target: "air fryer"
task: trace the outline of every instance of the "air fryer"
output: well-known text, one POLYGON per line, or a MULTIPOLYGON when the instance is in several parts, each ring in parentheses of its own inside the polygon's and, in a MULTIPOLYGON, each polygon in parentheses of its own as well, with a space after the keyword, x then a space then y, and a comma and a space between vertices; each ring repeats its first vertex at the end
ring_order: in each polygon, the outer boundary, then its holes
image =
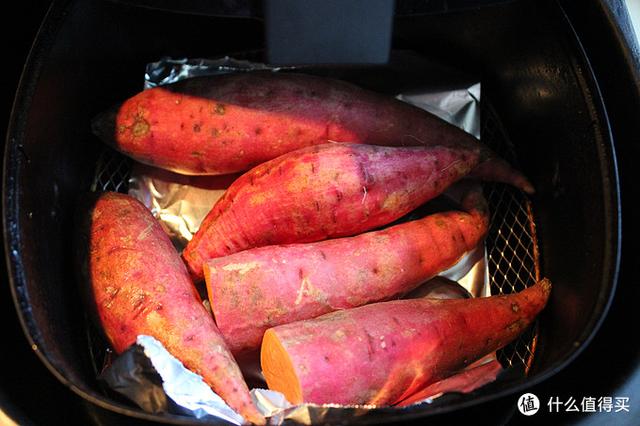
MULTIPOLYGON (((401 409, 380 408, 362 417, 347 419, 356 423, 387 423, 429 417, 433 422, 523 391, 552 377, 572 362, 597 331, 615 291, 620 257, 620 212, 618 178, 609 118, 587 57, 562 7, 557 2, 512 1, 478 7, 465 7, 446 13, 398 0, 387 64, 314 64, 310 72, 342 78, 387 93, 421 79, 421 68, 407 65, 403 52, 451 67, 482 82, 482 140, 520 168, 532 180, 537 192, 530 197, 499 184, 484 185, 495 215, 488 239, 492 293, 509 293, 533 284, 541 276, 550 277, 554 284, 551 300, 534 327, 499 354, 501 363, 512 371, 495 382, 469 394, 448 395, 433 403, 401 409)), ((96 168, 106 149, 90 130, 91 117, 140 90, 144 65, 163 57, 217 57, 232 55, 263 61, 269 61, 262 8, 253 3, 228 3, 216 14, 153 8, 146 4, 92 0, 56 2, 49 12, 27 63, 11 120, 5 156, 4 183, 5 246, 13 297, 28 340, 49 371, 104 418, 119 422, 152 422, 186 424, 197 421, 174 415, 150 415, 105 390, 95 377, 103 357, 96 345, 75 276, 71 247, 74 229, 73 217, 79 195, 89 190, 98 178, 99 188, 126 191, 128 165, 118 154, 108 154, 111 169, 96 168)))

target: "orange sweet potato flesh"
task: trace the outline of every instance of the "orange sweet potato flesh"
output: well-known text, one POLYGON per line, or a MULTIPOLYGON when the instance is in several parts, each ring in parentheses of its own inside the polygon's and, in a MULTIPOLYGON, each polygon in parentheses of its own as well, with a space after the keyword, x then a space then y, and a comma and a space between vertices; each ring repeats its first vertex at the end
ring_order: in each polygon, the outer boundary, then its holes
MULTIPOLYGON (((116 148, 141 162, 185 174, 222 174, 242 171, 293 150, 330 141, 396 146, 422 145, 427 146, 436 144, 469 149, 473 145, 481 145, 471 135, 423 110, 392 98, 337 80, 293 73, 253 72, 227 75, 195 78, 141 92, 96 118, 93 123, 94 132, 116 148)), ((509 183, 530 192, 534 190, 526 178, 483 146, 483 160, 487 162, 477 173, 479 177, 509 183)))
POLYGON ((529 325, 546 304, 551 290, 551 284, 546 278, 526 290, 516 294, 483 298, 452 300, 417 299, 383 302, 330 313, 313 319, 277 326, 266 331, 261 348, 261 363, 264 375, 270 388, 282 392, 290 402, 392 405, 402 401, 424 387, 452 375, 479 358, 500 348, 512 341, 529 325))
POLYGON ((165 348, 188 368, 201 376, 208 385, 247 420, 261 425, 266 421, 253 405, 248 389, 239 369, 210 315, 205 309, 181 259, 157 221, 139 201, 123 194, 105 193, 96 200, 85 218, 83 228, 89 231, 83 244, 87 251, 83 255, 82 266, 90 281, 95 310, 106 335, 116 352, 120 353, 136 341, 137 336, 142 334, 152 336, 161 342, 165 348))
POLYGON ((206 260, 265 245, 311 242, 336 237, 354 235, 389 223, 436 196, 454 182, 468 174, 478 161, 478 149, 454 149, 439 146, 425 147, 386 147, 358 144, 324 144, 293 151, 258 166, 243 175, 232 184, 203 221, 199 229, 183 251, 183 257, 194 279, 203 280, 203 264, 206 260))
POLYGON ((424 218, 352 237, 334 239, 313 243, 269 246, 247 250, 229 256, 207 260, 204 268, 209 298, 216 322, 232 353, 237 354, 259 349, 263 334, 270 327, 315 317, 335 310, 352 308, 373 302, 392 299, 412 290, 427 280, 451 266, 483 239, 488 227, 488 211, 479 188, 465 196, 463 206, 467 211, 450 211, 429 215, 424 218))

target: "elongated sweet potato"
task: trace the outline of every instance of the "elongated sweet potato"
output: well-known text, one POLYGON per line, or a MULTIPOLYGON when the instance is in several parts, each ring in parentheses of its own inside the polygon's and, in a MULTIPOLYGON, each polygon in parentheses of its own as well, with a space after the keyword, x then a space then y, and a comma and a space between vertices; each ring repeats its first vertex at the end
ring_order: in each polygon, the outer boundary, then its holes
POLYGON ((421 219, 397 225, 383 230, 365 233, 357 236, 304 244, 269 246, 244 251, 228 256, 209 260, 204 265, 205 279, 215 321, 234 355, 259 348, 264 332, 271 327, 318 316, 335 310, 352 308, 373 302, 391 299, 409 291, 449 267, 480 242, 486 232, 488 223, 487 209, 481 192, 469 193, 462 203, 468 213, 453 211, 433 214, 421 219))
POLYGON ((258 166, 243 175, 232 184, 203 221, 199 229, 182 253, 194 279, 203 279, 203 262, 208 259, 227 255, 250 248, 276 244, 319 241, 327 238, 353 235, 391 222, 444 191, 450 184, 464 176, 478 163, 478 150, 454 149, 442 147, 386 147, 352 144, 324 144, 294 151, 258 166))
POLYGON ((90 230, 82 244, 88 251, 81 254, 81 264, 91 284, 95 308, 106 335, 116 352, 121 352, 135 342, 138 335, 152 335, 189 369, 201 375, 207 384, 247 420, 259 424, 264 424, 265 420, 254 406, 241 373, 209 313, 205 310, 183 263, 166 235, 150 212, 137 200, 123 194, 107 193, 97 199, 82 228, 90 230))
MULTIPOLYGON (((443 145, 468 149, 480 143, 469 134, 423 110, 392 98, 368 91, 342 81, 293 73, 254 73, 195 78, 141 92, 94 120, 93 127, 95 133, 121 151, 142 162, 186 174, 221 174, 242 171, 293 150, 330 141, 393 146, 426 145, 443 145)), ((479 177, 510 183, 527 191, 534 190, 527 179, 484 146, 481 157, 488 162, 478 170, 479 177)))
POLYGON ((461 300, 416 299, 385 302, 330 313, 317 318, 283 325, 266 330, 261 349, 261 363, 264 375, 270 388, 282 392, 290 402, 392 405, 403 400, 425 386, 451 375, 477 359, 505 345, 517 337, 533 320, 546 304, 551 288, 550 282, 545 279, 518 294, 461 300))

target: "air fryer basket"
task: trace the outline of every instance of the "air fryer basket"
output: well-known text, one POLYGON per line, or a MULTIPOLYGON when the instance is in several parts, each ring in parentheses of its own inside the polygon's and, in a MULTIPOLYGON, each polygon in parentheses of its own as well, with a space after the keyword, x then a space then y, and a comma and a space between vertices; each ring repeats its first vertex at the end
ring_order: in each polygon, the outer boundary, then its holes
MULTIPOLYGON (((515 1, 501 6, 453 14, 397 17, 393 47, 412 50, 479 76, 483 82, 482 140, 519 167, 531 178, 538 192, 530 199, 503 184, 484 185, 493 215, 488 240, 492 294, 512 293, 532 284, 541 272, 555 283, 551 299, 536 326, 499 354, 501 363, 520 371, 469 395, 454 395, 426 405, 401 410, 379 408, 356 422, 385 422, 446 413, 506 396, 542 381, 569 363, 596 332, 613 293, 618 265, 619 234, 618 191, 615 159, 606 115, 586 58, 560 7, 554 2, 515 1)), ((57 2, 49 13, 26 67, 12 117, 4 164, 4 210, 5 244, 13 294, 22 324, 33 348, 53 374, 90 403, 132 419, 184 423, 183 417, 149 415, 104 393, 97 382, 87 334, 84 309, 75 278, 71 245, 74 211, 78 195, 92 188, 125 191, 130 161, 114 153, 104 156, 104 146, 90 133, 89 122, 96 113, 140 90, 140 71, 146 63, 165 56, 213 57, 236 51, 255 50, 263 44, 260 20, 193 16, 154 11, 99 0, 57 2), (100 160, 103 172, 94 183, 96 165, 100 160)), ((379 74, 380 78, 402 85, 396 75, 383 68, 348 70, 351 77, 379 74)))

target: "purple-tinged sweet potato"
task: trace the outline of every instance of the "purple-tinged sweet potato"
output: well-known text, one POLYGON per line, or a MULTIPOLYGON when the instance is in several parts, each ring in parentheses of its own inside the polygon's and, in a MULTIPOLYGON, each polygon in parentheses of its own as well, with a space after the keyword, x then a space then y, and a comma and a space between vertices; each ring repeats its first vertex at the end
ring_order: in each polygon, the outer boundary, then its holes
POLYGON ((265 245, 309 242, 357 234, 389 223, 443 192, 449 185, 468 174, 478 161, 478 148, 466 149, 435 146, 427 147, 386 147, 358 144, 324 144, 293 151, 258 166, 238 178, 213 207, 183 252, 183 257, 194 279, 200 280, 204 277, 202 267, 206 260, 265 245))
POLYGON ((94 132, 117 149, 141 162, 185 174, 223 174, 242 171, 296 149, 329 141, 394 146, 422 146, 443 145, 453 148, 482 147, 482 165, 475 174, 482 178, 509 183, 531 193, 533 188, 526 178, 467 133, 424 110, 387 96, 363 89, 342 81, 295 73, 252 72, 246 73, 195 78, 143 91, 96 118, 93 123, 94 132))

